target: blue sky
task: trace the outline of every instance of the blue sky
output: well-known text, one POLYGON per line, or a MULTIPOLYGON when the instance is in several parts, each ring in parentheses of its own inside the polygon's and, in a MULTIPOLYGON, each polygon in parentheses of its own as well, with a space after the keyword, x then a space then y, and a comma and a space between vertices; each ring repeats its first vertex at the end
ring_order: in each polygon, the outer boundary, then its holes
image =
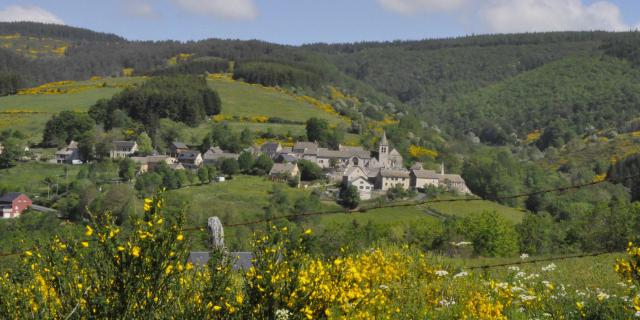
POLYGON ((640 0, 611 0, 603 1, 581 0, 101 0, 0 0, 0 21, 28 20, 61 23, 120 35, 129 39, 144 40, 193 40, 211 38, 257 39, 286 44, 296 44, 316 42, 345 42, 382 40, 438 38, 471 34, 569 30, 607 30, 622 31, 638 28, 640 24, 640 0))

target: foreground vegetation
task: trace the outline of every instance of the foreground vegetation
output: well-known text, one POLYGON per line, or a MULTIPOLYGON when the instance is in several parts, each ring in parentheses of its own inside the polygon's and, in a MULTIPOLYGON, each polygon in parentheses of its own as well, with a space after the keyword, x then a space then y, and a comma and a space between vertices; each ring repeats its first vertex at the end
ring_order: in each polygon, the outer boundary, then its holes
POLYGON ((640 298, 638 294, 640 249, 629 243, 628 256, 615 262, 615 270, 621 277, 619 288, 612 291, 551 281, 558 265, 550 263, 531 273, 512 267, 503 279, 470 272, 447 264, 437 257, 424 255, 410 248, 384 247, 363 252, 322 257, 310 255, 307 248, 314 238, 312 229, 299 229, 288 223, 271 224, 254 235, 252 268, 233 272, 222 252, 214 250, 210 261, 202 267, 186 262, 188 236, 182 232, 182 215, 165 215, 163 198, 145 199, 143 218, 135 220, 132 234, 124 235, 109 213, 94 216, 94 222, 86 227, 84 236, 74 239, 55 238, 50 242, 22 253, 18 267, 5 270, 0 278, 0 315, 9 318, 49 318, 58 319, 105 318, 185 318, 218 319, 271 318, 284 319, 382 318, 403 319, 408 315, 424 318, 513 319, 550 318, 604 318, 619 319, 633 317, 640 308, 640 298))

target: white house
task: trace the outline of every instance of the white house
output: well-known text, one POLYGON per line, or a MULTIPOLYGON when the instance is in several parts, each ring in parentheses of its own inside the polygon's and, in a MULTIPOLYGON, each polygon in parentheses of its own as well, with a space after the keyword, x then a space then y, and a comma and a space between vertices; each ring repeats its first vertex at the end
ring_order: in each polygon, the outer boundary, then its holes
POLYGON ((371 199, 372 195, 372 191, 374 190, 374 184, 373 184, 367 179, 365 177, 359 176, 352 180, 348 181, 348 185, 356 187, 359 193, 360 199, 364 200, 368 200, 371 199))
POLYGON ((183 165, 185 169, 186 168, 193 169, 199 168, 202 164, 203 160, 202 154, 198 151, 190 150, 188 151, 183 151, 179 153, 177 158, 179 163, 183 165))
POLYGON ((59 150, 55 153, 56 161, 58 164, 67 163, 74 163, 74 161, 80 160, 80 156, 79 152, 78 143, 72 140, 67 147, 59 150))
POLYGON ((136 141, 112 141, 112 147, 110 151, 110 158, 123 158, 132 156, 136 152, 138 151, 138 146, 136 141))

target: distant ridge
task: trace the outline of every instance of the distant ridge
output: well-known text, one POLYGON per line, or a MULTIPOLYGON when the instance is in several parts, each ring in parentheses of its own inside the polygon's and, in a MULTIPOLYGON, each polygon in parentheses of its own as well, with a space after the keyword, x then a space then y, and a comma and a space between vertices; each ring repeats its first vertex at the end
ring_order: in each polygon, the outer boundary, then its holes
POLYGON ((77 41, 106 41, 115 42, 126 41, 126 39, 111 33, 103 33, 81 28, 55 24, 48 24, 32 22, 0 22, 0 35, 14 34, 18 33, 25 36, 52 38, 77 41))

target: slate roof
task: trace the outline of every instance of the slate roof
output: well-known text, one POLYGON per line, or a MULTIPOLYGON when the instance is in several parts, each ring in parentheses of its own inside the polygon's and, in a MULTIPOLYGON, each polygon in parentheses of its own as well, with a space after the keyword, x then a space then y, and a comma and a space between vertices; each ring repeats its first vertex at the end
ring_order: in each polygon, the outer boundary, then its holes
MULTIPOLYGON (((252 265, 253 254, 250 252, 230 252, 229 257, 233 263, 232 266, 233 270, 248 270, 252 265)), ((210 259, 210 252, 191 252, 188 257, 188 261, 197 266, 202 266, 206 264, 210 259)))
POLYGON ((23 194, 19 192, 7 192, 9 193, 5 193, 1 198, 0 196, 0 203, 13 203, 13 201, 21 195, 23 194))
POLYGON ((293 147, 292 150, 297 153, 310 154, 317 154, 319 146, 317 143, 313 142, 296 142, 293 147))
POLYGON ((189 150, 187 151, 183 151, 178 154, 178 159, 183 160, 194 160, 201 154, 199 151, 189 150))
POLYGON ((204 160, 216 160, 229 158, 238 159, 239 155, 240 154, 231 153, 227 153, 218 147, 213 147, 211 148, 205 152, 203 156, 204 160))
POLYGON ((260 146, 260 150, 263 154, 264 153, 272 155, 276 154, 281 148, 281 146, 279 143, 275 142, 267 142, 260 146))
POLYGON ((132 149, 136 143, 135 141, 113 141, 112 143, 115 148, 120 149, 132 149))
POLYGON ((457 174, 439 174, 438 177, 440 181, 444 181, 447 180, 454 183, 465 183, 464 179, 459 175, 457 174))
POLYGON ((286 163, 291 163, 295 162, 299 160, 298 158, 292 155, 282 153, 284 154, 280 154, 277 158, 277 160, 286 163))
POLYGON ((331 150, 324 148, 319 148, 317 156, 323 158, 348 158, 357 157, 363 159, 371 159, 371 152, 364 150, 357 151, 359 150, 331 150))
POLYGON ((341 151, 356 152, 360 152, 365 151, 363 147, 359 146, 347 146, 339 145, 339 148, 337 148, 341 151))
POLYGON ((274 163, 272 168, 271 169, 269 174, 271 175, 282 174, 291 174, 294 170, 297 165, 296 164, 286 163, 274 163))
POLYGON ((188 146, 184 143, 175 141, 175 142, 172 143, 172 146, 177 149, 188 149, 188 146))
POLYGON ((412 170, 413 175, 417 178, 424 179, 439 179, 439 176, 435 171, 431 170, 412 170))
POLYGON ((394 170, 382 169, 379 174, 383 177, 402 178, 409 178, 409 172, 405 170, 394 170))
POLYGON ((386 135, 386 131, 383 131, 383 135, 380 141, 380 145, 388 146, 389 145, 388 140, 386 135))

